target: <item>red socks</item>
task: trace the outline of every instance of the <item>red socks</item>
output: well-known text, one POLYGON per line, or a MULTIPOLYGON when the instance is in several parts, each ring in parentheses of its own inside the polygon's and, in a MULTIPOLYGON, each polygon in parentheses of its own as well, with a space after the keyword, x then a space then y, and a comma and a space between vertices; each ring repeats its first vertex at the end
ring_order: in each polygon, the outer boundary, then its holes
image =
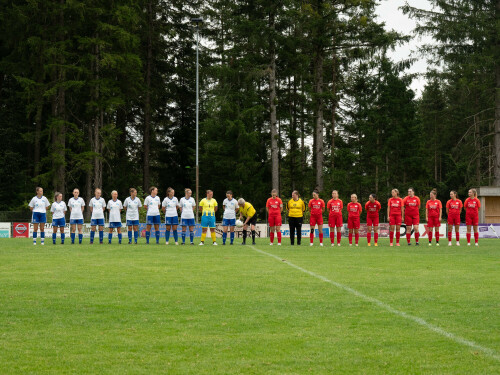
POLYGON ((451 242, 452 238, 452 232, 450 232, 452 231, 448 232, 448 241, 451 242))
POLYGON ((331 229, 330 234, 331 245, 332 244, 334 244, 335 240, 335 234, 331 229))
POLYGON ((310 232, 310 243, 313 243, 314 241, 314 230, 313 228, 310 232))
POLYGON ((371 232, 368 232, 367 235, 367 243, 370 243, 371 241, 371 232))
POLYGON ((454 233, 456 234, 456 241, 458 242, 460 239, 460 233, 458 232, 454 233))
POLYGON ((390 231, 390 241, 391 245, 393 243, 394 235, 394 231, 390 231))
POLYGON ((428 236, 429 242, 432 242, 433 232, 431 231, 429 231, 428 236))
POLYGON ((323 239, 324 237, 323 233, 319 233, 319 238, 321 245, 323 243, 323 239))
POLYGON ((377 243, 378 243, 378 233, 375 233, 374 236, 374 242, 377 243))
POLYGON ((396 231, 396 243, 399 244, 400 240, 400 236, 401 234, 399 230, 397 233, 396 231))
POLYGON ((349 233, 348 237, 349 239, 349 244, 353 245, 352 244, 352 233, 349 233))
POLYGON ((270 242, 273 243, 274 243, 274 234, 276 233, 272 232, 270 234, 270 242))
POLYGON ((418 229, 415 233, 415 238, 417 244, 419 241, 419 234, 418 229))
POLYGON ((471 233, 468 233, 466 234, 467 242, 468 243, 472 242, 471 241, 471 233))
POLYGON ((280 230, 277 234, 278 242, 278 243, 282 243, 281 242, 282 235, 280 230))
POLYGON ((355 244, 358 245, 359 239, 359 233, 355 233, 355 244))
POLYGON ((479 235, 478 231, 477 233, 476 231, 474 234, 475 243, 478 243, 479 235))
POLYGON ((337 244, 338 246, 341 242, 341 233, 339 230, 337 233, 337 244))
POLYGON ((410 233, 406 233, 407 242, 410 243, 411 241, 411 230, 410 233))

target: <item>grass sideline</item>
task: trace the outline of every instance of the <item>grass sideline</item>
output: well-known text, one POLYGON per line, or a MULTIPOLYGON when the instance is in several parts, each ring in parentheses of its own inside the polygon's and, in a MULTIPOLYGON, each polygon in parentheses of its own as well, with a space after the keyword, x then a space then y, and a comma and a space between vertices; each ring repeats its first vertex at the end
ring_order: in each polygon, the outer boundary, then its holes
POLYGON ((262 254, 247 246, 215 246, 116 245, 110 245, 52 245, 49 238, 45 246, 33 246, 30 240, 0 239, 0 373, 5 374, 33 373, 40 374, 148 374, 159 373, 182 374, 329 374, 333 373, 400 374, 491 374, 500 372, 500 361, 443 336, 282 263, 290 262, 316 274, 350 287, 406 313, 419 317, 449 332, 500 353, 500 240, 480 240, 480 247, 448 247, 445 240, 440 247, 414 246, 389 247, 386 239, 377 247, 367 247, 363 238, 359 247, 339 247, 309 247, 306 239, 301 247, 281 246, 269 246, 267 240, 258 240, 256 248, 278 256, 282 261, 262 254))

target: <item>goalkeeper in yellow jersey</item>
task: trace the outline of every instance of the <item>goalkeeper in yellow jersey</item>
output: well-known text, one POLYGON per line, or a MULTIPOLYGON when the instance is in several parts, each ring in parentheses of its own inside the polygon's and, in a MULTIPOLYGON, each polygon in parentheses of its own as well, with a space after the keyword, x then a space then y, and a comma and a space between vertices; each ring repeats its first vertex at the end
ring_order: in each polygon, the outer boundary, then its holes
POLYGON ((199 204, 199 209, 202 213, 201 223, 202 229, 201 241, 199 245, 203 245, 206 237, 208 228, 212 229, 211 230, 211 236, 213 243, 213 245, 217 245, 216 241, 215 226, 216 228, 215 219, 215 213, 218 207, 217 201, 213 197, 213 190, 207 190, 207 197, 201 200, 199 204))
POLYGON ((255 245, 255 234, 256 236, 255 228, 257 217, 256 211, 251 203, 247 202, 241 197, 238 201, 240 217, 240 221, 244 215, 245 219, 243 229, 243 240, 242 245, 246 245, 247 231, 248 225, 250 225, 252 236, 252 245, 255 245))

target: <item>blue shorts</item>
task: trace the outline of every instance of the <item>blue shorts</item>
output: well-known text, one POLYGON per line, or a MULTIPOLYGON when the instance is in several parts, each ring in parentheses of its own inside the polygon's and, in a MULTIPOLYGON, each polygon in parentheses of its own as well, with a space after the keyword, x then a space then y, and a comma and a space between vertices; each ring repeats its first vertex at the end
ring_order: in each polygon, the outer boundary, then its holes
POLYGON ((222 226, 235 226, 236 224, 236 219, 223 219, 222 224, 222 226))
POLYGON ((83 219, 70 219, 70 224, 73 225, 83 225, 84 221, 83 219))
POLYGON ((195 219, 193 218, 189 219, 181 219, 181 226, 195 226, 195 219))
POLYGON ((32 222, 33 224, 46 223, 46 213, 37 212, 33 212, 32 218, 32 222))
POLYGON ((104 219, 91 219, 91 226, 104 226, 104 219))
POLYGON ((139 220, 127 220, 126 224, 128 225, 126 226, 139 226, 139 220))
POLYGON ((178 217, 176 216, 172 217, 165 217, 165 224, 168 225, 177 225, 179 224, 178 217))
POLYGON ((109 224, 109 228, 120 228, 122 227, 122 223, 120 222, 110 222, 109 224))
POLYGON ((65 220, 65 218, 62 218, 58 219, 53 219, 52 224, 53 227, 64 227, 66 223, 65 220))
POLYGON ((155 215, 157 216, 147 216, 147 222, 146 220, 147 225, 160 225, 161 223, 161 219, 160 215, 155 215))
POLYGON ((202 216, 201 220, 201 224, 202 228, 215 228, 215 216, 202 216))

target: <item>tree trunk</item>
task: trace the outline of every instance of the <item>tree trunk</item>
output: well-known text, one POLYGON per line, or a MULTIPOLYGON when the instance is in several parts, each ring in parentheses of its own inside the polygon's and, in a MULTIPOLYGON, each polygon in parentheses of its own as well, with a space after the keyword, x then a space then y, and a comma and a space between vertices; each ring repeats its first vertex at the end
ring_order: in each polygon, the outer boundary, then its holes
POLYGON ((335 138, 336 130, 335 132, 336 122, 336 118, 337 100, 336 96, 337 92, 336 93, 337 84, 336 86, 337 80, 337 57, 335 47, 335 35, 333 38, 333 45, 332 68, 332 90, 331 94, 332 98, 331 129, 331 156, 330 165, 332 174, 333 176, 333 171, 335 167, 335 138))
MULTIPOLYGON (((93 188, 102 188, 102 142, 100 132, 103 122, 103 112, 100 108, 96 113, 94 117, 92 129, 92 149, 95 154, 93 161, 93 188)), ((95 81, 97 82, 93 92, 94 100, 100 106, 99 102, 100 92, 99 82, 100 78, 100 47, 96 44, 94 47, 94 53, 95 61, 93 66, 95 81)), ((96 40, 100 37, 96 36, 96 40)))
MULTIPOLYGON (((315 135, 314 133, 315 162, 316 188, 321 192, 323 189, 323 184, 324 180, 323 175, 323 164, 324 160, 323 147, 324 139, 323 130, 324 111, 323 88, 323 71, 324 49, 321 40, 323 37, 322 19, 318 21, 320 24, 317 28, 315 35, 316 43, 314 61, 314 74, 315 108, 315 135)), ((317 5, 318 18, 322 18, 322 0, 318 0, 317 5)))
MULTIPOLYGON (((494 139, 494 148, 495 152, 494 161, 494 186, 500 186, 500 60, 500 54, 497 52, 496 56, 496 67, 495 71, 496 79, 495 111, 495 119, 494 128, 495 132, 494 139)), ((496 19, 498 24, 500 17, 500 0, 497 0, 496 19)), ((497 32, 497 51, 499 51, 500 49, 500 37, 497 32)))
POLYGON ((147 50, 146 73, 146 93, 144 109, 144 122, 143 145, 143 187, 144 191, 148 191, 150 184, 150 155, 151 109, 151 84, 152 64, 153 54, 152 45, 153 23, 154 18, 152 1, 148 1, 147 7, 148 21, 148 41, 147 50))
POLYGON ((269 93, 270 115, 271 152, 272 178, 272 189, 279 189, 279 172, 278 137, 277 125, 276 102, 276 58, 274 38, 275 21, 273 8, 271 5, 271 10, 269 16, 269 20, 270 38, 269 42, 270 48, 269 52, 270 54, 269 79, 269 93))
POLYGON ((34 177, 37 177, 40 173, 40 153, 41 131, 41 127, 43 107, 43 102, 41 99, 37 104, 37 108, 35 118, 35 128, 34 151, 34 177))

